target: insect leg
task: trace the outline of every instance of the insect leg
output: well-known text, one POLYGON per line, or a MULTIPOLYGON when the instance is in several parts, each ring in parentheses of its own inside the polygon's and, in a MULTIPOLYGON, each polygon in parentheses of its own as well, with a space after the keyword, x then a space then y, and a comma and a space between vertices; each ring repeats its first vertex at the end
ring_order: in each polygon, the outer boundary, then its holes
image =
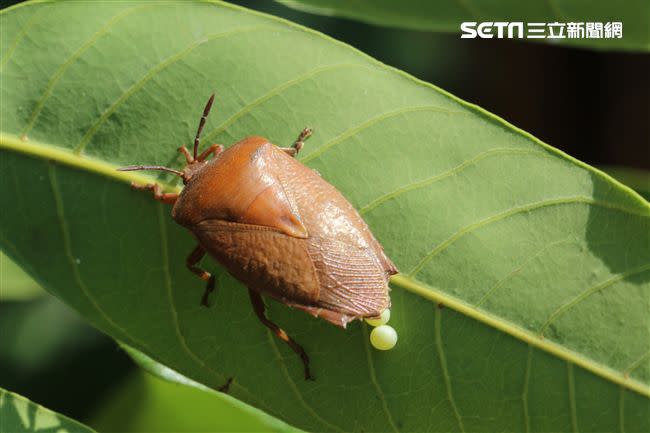
POLYGON ((304 128, 301 132, 296 140, 291 147, 287 148, 280 148, 285 152, 291 156, 296 156, 299 151, 301 150, 304 145, 304 142, 313 134, 313 130, 310 128, 304 128))
POLYGON ((194 162, 194 159, 185 145, 182 146, 178 148, 178 150, 181 153, 185 156, 187 164, 190 164, 194 162))
POLYGON ((309 380, 313 380, 309 367, 309 357, 303 348, 290 337, 277 325, 266 317, 264 301, 259 293, 249 288, 249 294, 254 311, 261 322, 277 336, 291 347, 293 351, 299 355, 303 363, 304 367, 305 379, 309 380))
POLYGON ((206 271, 196 266, 195 266, 202 258, 205 254, 205 250, 201 246, 197 246, 186 259, 186 265, 190 271, 197 275, 203 280, 207 282, 206 288, 201 301, 201 305, 208 307, 209 306, 208 301, 209 294, 215 290, 215 277, 206 271))
POLYGON ((207 149, 198 156, 197 160, 200 162, 204 161, 211 153, 215 156, 222 152, 224 149, 223 145, 217 144, 213 144, 207 149))
POLYGON ((167 204, 174 204, 178 197, 178 193, 162 193, 161 188, 159 184, 150 184, 140 185, 135 183, 131 183, 132 188, 139 190, 145 190, 152 191, 155 199, 167 204))

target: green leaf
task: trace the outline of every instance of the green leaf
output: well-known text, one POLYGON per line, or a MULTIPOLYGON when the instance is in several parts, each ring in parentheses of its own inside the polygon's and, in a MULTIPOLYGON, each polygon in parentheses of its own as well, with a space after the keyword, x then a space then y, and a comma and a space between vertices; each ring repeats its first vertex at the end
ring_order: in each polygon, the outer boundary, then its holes
POLYGON ((132 357, 152 375, 139 372, 128 379, 107 399, 101 410, 90 423, 99 431, 139 432, 152 431, 196 432, 201 431, 220 432, 277 432, 288 431, 299 432, 284 423, 221 392, 216 392, 205 387, 152 360, 145 355, 131 348, 124 347, 132 357))
POLYGON ((315 32, 278 19, 222 3, 200 2, 68 2, 64 3, 28 3, 2 12, 0 164, 0 244, 7 254, 100 329, 189 378, 215 390, 232 376, 231 394, 297 427, 317 431, 649 431, 650 362, 649 283, 650 205, 637 194, 598 171, 567 156, 488 113, 315 32), (360 211, 402 273, 392 281, 392 323, 401 338, 393 351, 378 352, 369 347, 367 326, 355 321, 346 331, 269 300, 268 315, 304 345, 311 357, 316 382, 303 381, 300 359, 256 321, 245 288, 210 259, 201 264, 217 276, 217 289, 207 310, 198 304, 205 285, 183 263, 195 244, 190 234, 171 220, 169 208, 130 188, 127 182, 152 180, 149 176, 114 171, 116 167, 137 163, 183 165, 175 148, 192 140, 202 108, 213 89, 218 95, 201 142, 230 144, 248 135, 261 134, 279 145, 289 145, 304 125, 317 130, 299 157, 340 189, 360 211))
POLYGON ((650 172, 644 170, 621 166, 603 166, 599 168, 619 181, 633 189, 647 200, 650 198, 650 172))
POLYGON ((88 427, 81 424, 69 418, 38 405, 19 395, 0 388, 0 433, 44 432, 51 433, 90 433, 94 431, 88 427))
POLYGON ((44 294, 45 293, 36 282, 17 265, 7 257, 4 253, 0 252, 0 300, 29 300, 44 294))
MULTIPOLYGON (((623 22, 623 38, 591 38, 523 39, 529 41, 555 43, 568 46, 613 50, 649 51, 650 47, 650 27, 647 20, 650 15, 650 3, 645 0, 633 0, 622 2, 615 2, 604 0, 568 0, 522 1, 505 0, 495 1, 440 0, 435 1, 410 0, 398 2, 391 0, 355 1, 337 0, 277 0, 284 5, 307 12, 325 15, 334 15, 358 20, 367 23, 400 28, 460 34, 460 23, 465 22, 503 22, 552 23, 623 22)), ((496 38, 497 30, 493 28, 492 32, 496 38)), ((567 36, 566 27, 562 34, 567 36)))

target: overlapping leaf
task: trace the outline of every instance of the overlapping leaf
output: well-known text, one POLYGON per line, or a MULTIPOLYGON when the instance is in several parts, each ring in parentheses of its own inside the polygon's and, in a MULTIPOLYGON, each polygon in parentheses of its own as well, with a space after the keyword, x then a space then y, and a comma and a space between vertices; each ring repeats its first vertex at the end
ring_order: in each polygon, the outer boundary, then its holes
MULTIPOLYGON (((403 1, 381 0, 351 2, 344 0, 277 0, 286 5, 300 10, 326 15, 336 15, 359 20, 364 22, 392 27, 461 34, 460 26, 461 22, 488 23, 509 23, 513 22, 534 23, 530 28, 541 29, 540 24, 551 24, 545 33, 553 38, 528 38, 528 34, 539 35, 539 33, 525 31, 520 37, 524 40, 553 43, 561 45, 599 49, 646 51, 650 50, 650 27, 647 20, 650 15, 650 3, 644 0, 634 0, 623 2, 615 2, 604 0, 569 0, 523 1, 501 0, 493 1, 471 0, 442 0, 434 1, 412 0, 403 1), (620 36, 613 33, 611 23, 622 23, 622 31, 620 36)), ((495 27, 484 30, 495 38, 499 37, 499 30, 495 27)), ((500 37, 507 37, 505 30, 500 37)))
POLYGON ((19 395, 0 388, 0 432, 4 433, 51 432, 82 433, 92 433, 94 430, 62 415, 38 405, 19 395))

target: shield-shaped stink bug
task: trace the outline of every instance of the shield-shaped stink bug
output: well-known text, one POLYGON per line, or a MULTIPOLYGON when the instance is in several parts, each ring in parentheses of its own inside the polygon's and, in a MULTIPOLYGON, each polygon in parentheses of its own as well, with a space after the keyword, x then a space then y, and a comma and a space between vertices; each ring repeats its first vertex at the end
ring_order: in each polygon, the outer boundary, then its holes
POLYGON ((390 306, 388 280, 397 270, 356 210, 337 190, 317 173, 294 158, 312 132, 309 128, 304 129, 290 148, 282 148, 257 135, 245 138, 225 150, 222 145, 214 144, 198 155, 200 136, 214 100, 213 94, 204 109, 194 141, 193 154, 183 145, 179 150, 186 157, 187 165, 181 171, 161 166, 131 166, 118 169, 123 171, 144 170, 163 170, 180 176, 185 186, 181 193, 163 193, 159 184, 133 185, 137 189, 150 190, 157 200, 173 205, 172 218, 195 235, 198 245, 185 260, 189 270, 208 282, 201 303, 208 306, 208 295, 214 290, 215 280, 211 274, 197 266, 206 252, 247 286, 254 311, 260 320, 301 357, 304 365, 305 378, 310 379, 309 359, 304 349, 266 316, 262 295, 267 295, 287 305, 304 311, 344 328, 350 320, 377 317, 390 306))

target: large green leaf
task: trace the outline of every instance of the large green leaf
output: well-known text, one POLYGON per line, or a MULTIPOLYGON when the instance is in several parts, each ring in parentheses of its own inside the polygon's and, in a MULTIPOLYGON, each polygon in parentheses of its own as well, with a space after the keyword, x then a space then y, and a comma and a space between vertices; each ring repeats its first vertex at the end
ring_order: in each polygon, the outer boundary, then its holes
MULTIPOLYGON (((336 0, 277 0, 281 3, 300 10, 326 15, 335 15, 355 19, 369 23, 393 27, 460 34, 460 23, 465 22, 505 22, 552 23, 623 22, 623 38, 524 39, 537 42, 541 41, 571 46, 600 49, 646 51, 650 50, 650 3, 646 0, 531 0, 527 1, 509 0, 439 0, 435 1, 421 0, 374 0, 358 1, 336 0)), ((567 36, 566 27, 562 34, 567 36)), ((495 28, 492 33, 497 33, 495 28)))
POLYGON ((95 326, 199 383, 215 389, 233 375, 232 395, 304 429, 360 431, 567 431, 649 430, 650 363, 648 257, 650 206, 631 190, 497 118, 434 87, 385 66, 336 41, 281 20, 217 2, 72 2, 68 3, 29 3, 1 13, 1 109, 0 246, 49 290, 83 313, 95 326), (340 189, 362 213, 403 274, 392 280, 393 324, 401 338, 395 350, 379 353, 369 347, 367 326, 355 321, 345 331, 269 300, 269 315, 304 345, 311 356, 316 382, 303 381, 300 360, 258 322, 251 310, 245 288, 208 259, 202 264, 216 273, 218 287, 209 310, 198 305, 204 284, 185 268, 184 261, 194 244, 190 234, 171 220, 169 208, 128 187, 129 180, 144 181, 152 177, 115 171, 115 167, 135 163, 182 164, 175 147, 191 141, 203 104, 213 89, 218 95, 203 141, 229 144, 249 134, 261 134, 284 146, 307 124, 317 129, 300 157, 340 189))
POLYGON ((19 395, 0 388, 0 433, 24 433, 31 432, 54 433, 92 433, 93 430, 69 418, 38 405, 19 395))

